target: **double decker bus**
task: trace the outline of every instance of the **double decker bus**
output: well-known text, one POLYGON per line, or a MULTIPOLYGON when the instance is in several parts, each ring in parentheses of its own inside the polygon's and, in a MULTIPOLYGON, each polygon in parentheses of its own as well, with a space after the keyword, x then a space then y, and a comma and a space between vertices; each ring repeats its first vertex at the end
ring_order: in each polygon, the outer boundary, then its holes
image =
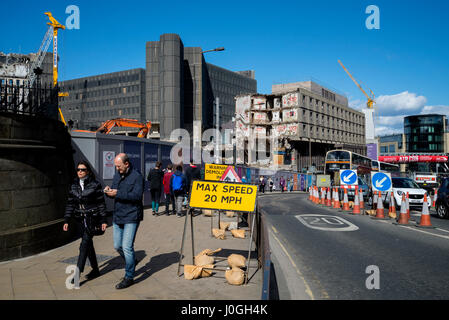
POLYGON ((372 160, 372 165, 371 163, 372 169, 372 171, 376 171, 377 172, 381 171, 382 172, 397 173, 401 170, 400 169, 399 165, 394 164, 390 163, 383 162, 376 160, 372 160))
MULTIPOLYGON (((332 150, 327 152, 325 162, 325 174, 330 175, 334 186, 340 186, 340 169, 347 169, 356 170, 359 178, 358 182, 359 188, 363 189, 364 197, 367 197, 369 192, 369 187, 371 183, 372 162, 370 158, 347 150, 332 150)), ((353 190, 347 193, 349 197, 353 197, 353 190)))

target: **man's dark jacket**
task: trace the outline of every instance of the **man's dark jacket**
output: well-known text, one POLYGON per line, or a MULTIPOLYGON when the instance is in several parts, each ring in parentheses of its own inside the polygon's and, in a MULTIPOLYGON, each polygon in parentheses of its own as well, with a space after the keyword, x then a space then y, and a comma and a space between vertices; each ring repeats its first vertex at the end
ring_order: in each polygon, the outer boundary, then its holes
POLYGON ((90 176, 88 176, 84 181, 84 190, 81 189, 79 178, 75 178, 69 189, 66 209, 64 217, 65 223, 69 223, 71 217, 79 218, 81 212, 88 214, 95 214, 100 216, 100 223, 106 223, 106 218, 105 203, 103 189, 100 183, 90 176), (83 210, 79 209, 81 204, 84 208, 83 210))
POLYGON ((143 220, 143 194, 144 180, 142 175, 130 165, 128 172, 123 175, 117 172, 115 173, 111 189, 117 189, 117 194, 114 199, 115 199, 113 218, 113 220, 116 224, 137 223, 143 220))
POLYGON ((199 166, 192 165, 188 165, 190 166, 186 169, 185 174, 187 181, 187 187, 186 185, 187 190, 185 191, 190 192, 190 187, 193 180, 201 180, 201 170, 199 166))

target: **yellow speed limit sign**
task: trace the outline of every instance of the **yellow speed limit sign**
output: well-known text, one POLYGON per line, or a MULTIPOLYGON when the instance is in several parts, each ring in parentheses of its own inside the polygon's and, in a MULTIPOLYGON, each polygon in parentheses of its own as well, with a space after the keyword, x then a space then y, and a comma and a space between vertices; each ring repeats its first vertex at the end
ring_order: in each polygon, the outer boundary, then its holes
POLYGON ((227 183, 219 182, 201 181, 197 180, 192 183, 189 206, 193 208, 209 209, 222 210, 250 212, 255 212, 256 197, 257 195, 257 187, 258 186, 238 183, 227 183))

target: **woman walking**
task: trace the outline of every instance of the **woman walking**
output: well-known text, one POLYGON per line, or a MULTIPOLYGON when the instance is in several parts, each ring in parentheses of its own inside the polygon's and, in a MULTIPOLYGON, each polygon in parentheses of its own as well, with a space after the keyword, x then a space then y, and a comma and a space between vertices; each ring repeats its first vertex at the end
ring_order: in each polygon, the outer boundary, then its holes
POLYGON ((69 224, 72 217, 81 225, 82 235, 78 260, 77 265, 80 275, 84 270, 86 259, 89 258, 90 264, 93 270, 85 276, 89 280, 99 277, 100 273, 93 243, 93 237, 97 234, 102 234, 107 228, 106 219, 105 203, 102 186, 96 179, 89 165, 86 161, 80 161, 77 166, 77 177, 70 187, 68 197, 65 215, 64 216, 65 222, 63 226, 63 231, 68 231, 69 224))
POLYGON ((164 173, 161 168, 163 164, 159 161, 157 161, 156 164, 155 168, 151 169, 148 175, 147 180, 149 181, 150 185, 150 189, 152 204, 152 209, 153 215, 157 215, 158 214, 159 206, 159 201, 160 201, 163 184, 164 173))

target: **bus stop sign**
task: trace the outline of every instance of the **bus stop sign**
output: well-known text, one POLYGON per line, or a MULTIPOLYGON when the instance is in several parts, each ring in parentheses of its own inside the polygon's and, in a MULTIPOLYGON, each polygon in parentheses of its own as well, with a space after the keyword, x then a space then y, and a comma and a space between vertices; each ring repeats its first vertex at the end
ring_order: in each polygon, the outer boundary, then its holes
POLYGON ((340 184, 343 185, 358 185, 357 173, 356 170, 340 170, 340 184))
POLYGON ((373 190, 378 191, 388 191, 390 190, 392 186, 391 175, 390 173, 379 172, 375 173, 372 172, 371 175, 372 186, 373 190))

